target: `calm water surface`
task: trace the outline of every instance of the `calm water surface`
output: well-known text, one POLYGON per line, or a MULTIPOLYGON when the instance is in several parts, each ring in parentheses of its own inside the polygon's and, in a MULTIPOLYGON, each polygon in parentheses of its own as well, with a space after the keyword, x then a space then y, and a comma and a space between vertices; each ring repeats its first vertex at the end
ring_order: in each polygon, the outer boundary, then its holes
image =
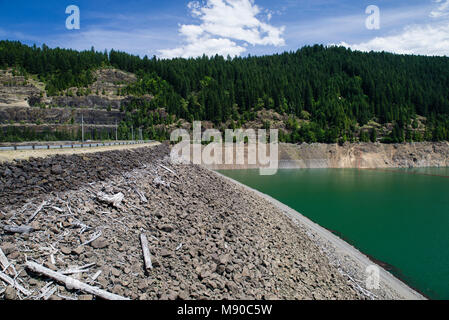
POLYGON ((320 225, 332 231, 368 255, 389 265, 385 268, 430 298, 437 299, 449 299, 449 168, 427 168, 425 169, 390 169, 382 170, 332 169, 313 169, 281 170, 274 176, 260 176, 258 170, 219 171, 223 174, 273 197, 298 211, 320 225))

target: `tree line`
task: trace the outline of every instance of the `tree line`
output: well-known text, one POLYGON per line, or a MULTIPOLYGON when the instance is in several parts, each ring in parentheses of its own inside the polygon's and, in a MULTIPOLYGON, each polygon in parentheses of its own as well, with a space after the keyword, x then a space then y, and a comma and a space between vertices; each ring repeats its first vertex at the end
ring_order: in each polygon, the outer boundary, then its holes
POLYGON ((138 81, 121 90, 120 94, 136 97, 124 108, 127 116, 122 126, 143 127, 146 134, 151 135, 155 125, 168 122, 172 123, 177 119, 213 121, 217 126, 224 124, 240 126, 254 118, 259 110, 268 109, 303 120, 299 123, 288 123, 289 132, 282 132, 281 139, 290 142, 315 142, 362 141, 377 140, 378 133, 375 128, 363 131, 358 129, 372 121, 383 125, 388 123, 394 125, 391 134, 383 138, 383 142, 396 142, 432 140, 436 141, 449 140, 449 58, 394 54, 382 52, 363 53, 340 47, 308 46, 295 51, 267 56, 227 57, 218 56, 187 59, 180 58, 168 60, 137 56, 113 50, 106 52, 97 52, 93 49, 81 52, 56 48, 27 46, 18 42, 0 41, 0 66, 16 68, 30 74, 37 74, 46 85, 46 90, 50 95, 73 86, 86 87, 93 82, 92 71, 97 68, 109 66, 137 74, 138 81), (419 132, 416 127, 418 116, 426 117, 425 132, 419 132), (171 119, 155 119, 155 111, 163 107, 171 119))

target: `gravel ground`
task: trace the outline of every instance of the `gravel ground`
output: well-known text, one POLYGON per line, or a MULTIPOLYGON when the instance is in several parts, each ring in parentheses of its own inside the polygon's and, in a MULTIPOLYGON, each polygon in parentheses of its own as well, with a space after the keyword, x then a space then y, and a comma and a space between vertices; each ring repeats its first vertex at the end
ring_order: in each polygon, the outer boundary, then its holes
POLYGON ((25 266, 26 261, 32 261, 107 291, 132 299, 370 299, 370 295, 360 289, 332 263, 317 242, 312 240, 307 230, 291 220, 277 207, 265 199, 199 166, 170 164, 169 149, 165 144, 153 147, 81 155, 59 156, 0 165, 0 246, 8 261, 3 271, 29 292, 24 293, 0 280, 0 299, 67 299, 88 300, 96 298, 29 271, 25 266), (142 233, 147 236, 154 268, 146 272, 139 237, 142 233), (30 234, 7 233, 3 227, 31 226, 30 234), (117 200, 114 205, 104 199, 114 194, 117 200))

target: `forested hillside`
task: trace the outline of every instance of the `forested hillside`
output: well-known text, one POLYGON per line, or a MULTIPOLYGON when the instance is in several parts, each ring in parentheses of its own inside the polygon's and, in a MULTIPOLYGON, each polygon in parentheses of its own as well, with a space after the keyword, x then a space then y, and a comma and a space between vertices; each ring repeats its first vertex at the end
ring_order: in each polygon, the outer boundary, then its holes
MULTIPOLYGON (((336 142, 378 140, 378 126, 390 126, 390 133, 382 138, 382 142, 393 142, 435 140, 449 140, 449 58, 354 52, 345 48, 316 46, 303 48, 295 52, 260 57, 226 58, 218 56, 209 58, 161 60, 147 57, 142 58, 118 51, 104 52, 87 51, 81 52, 70 50, 29 47, 18 42, 0 41, 0 68, 13 68, 24 74, 36 74, 46 85, 47 95, 66 95, 71 87, 85 88, 94 81, 93 72, 97 68, 111 66, 137 75, 138 81, 125 87, 117 94, 132 97, 126 107, 126 118, 121 127, 142 127, 147 137, 155 136, 154 126, 164 122, 153 115, 154 111, 162 108, 171 116, 165 122, 173 123, 179 119, 213 121, 217 127, 239 127, 255 119, 258 112, 264 109, 272 110, 281 115, 290 115, 281 134, 281 140, 291 142, 336 142)), ((270 121, 265 121, 264 127, 270 127, 270 121)))

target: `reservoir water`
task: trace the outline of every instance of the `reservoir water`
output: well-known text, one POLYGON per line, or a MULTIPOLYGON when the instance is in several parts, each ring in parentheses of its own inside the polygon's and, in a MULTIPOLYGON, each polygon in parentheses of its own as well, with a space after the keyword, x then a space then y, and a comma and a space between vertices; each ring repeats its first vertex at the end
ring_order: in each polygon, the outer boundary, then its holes
POLYGON ((348 169, 305 169, 279 170, 275 176, 260 176, 258 170, 244 170, 220 171, 220 173, 273 197, 301 213, 318 224, 330 230, 369 256, 386 264, 385 268, 399 278, 431 299, 449 299, 449 168, 427 168, 425 169, 380 169, 370 170, 348 169))

